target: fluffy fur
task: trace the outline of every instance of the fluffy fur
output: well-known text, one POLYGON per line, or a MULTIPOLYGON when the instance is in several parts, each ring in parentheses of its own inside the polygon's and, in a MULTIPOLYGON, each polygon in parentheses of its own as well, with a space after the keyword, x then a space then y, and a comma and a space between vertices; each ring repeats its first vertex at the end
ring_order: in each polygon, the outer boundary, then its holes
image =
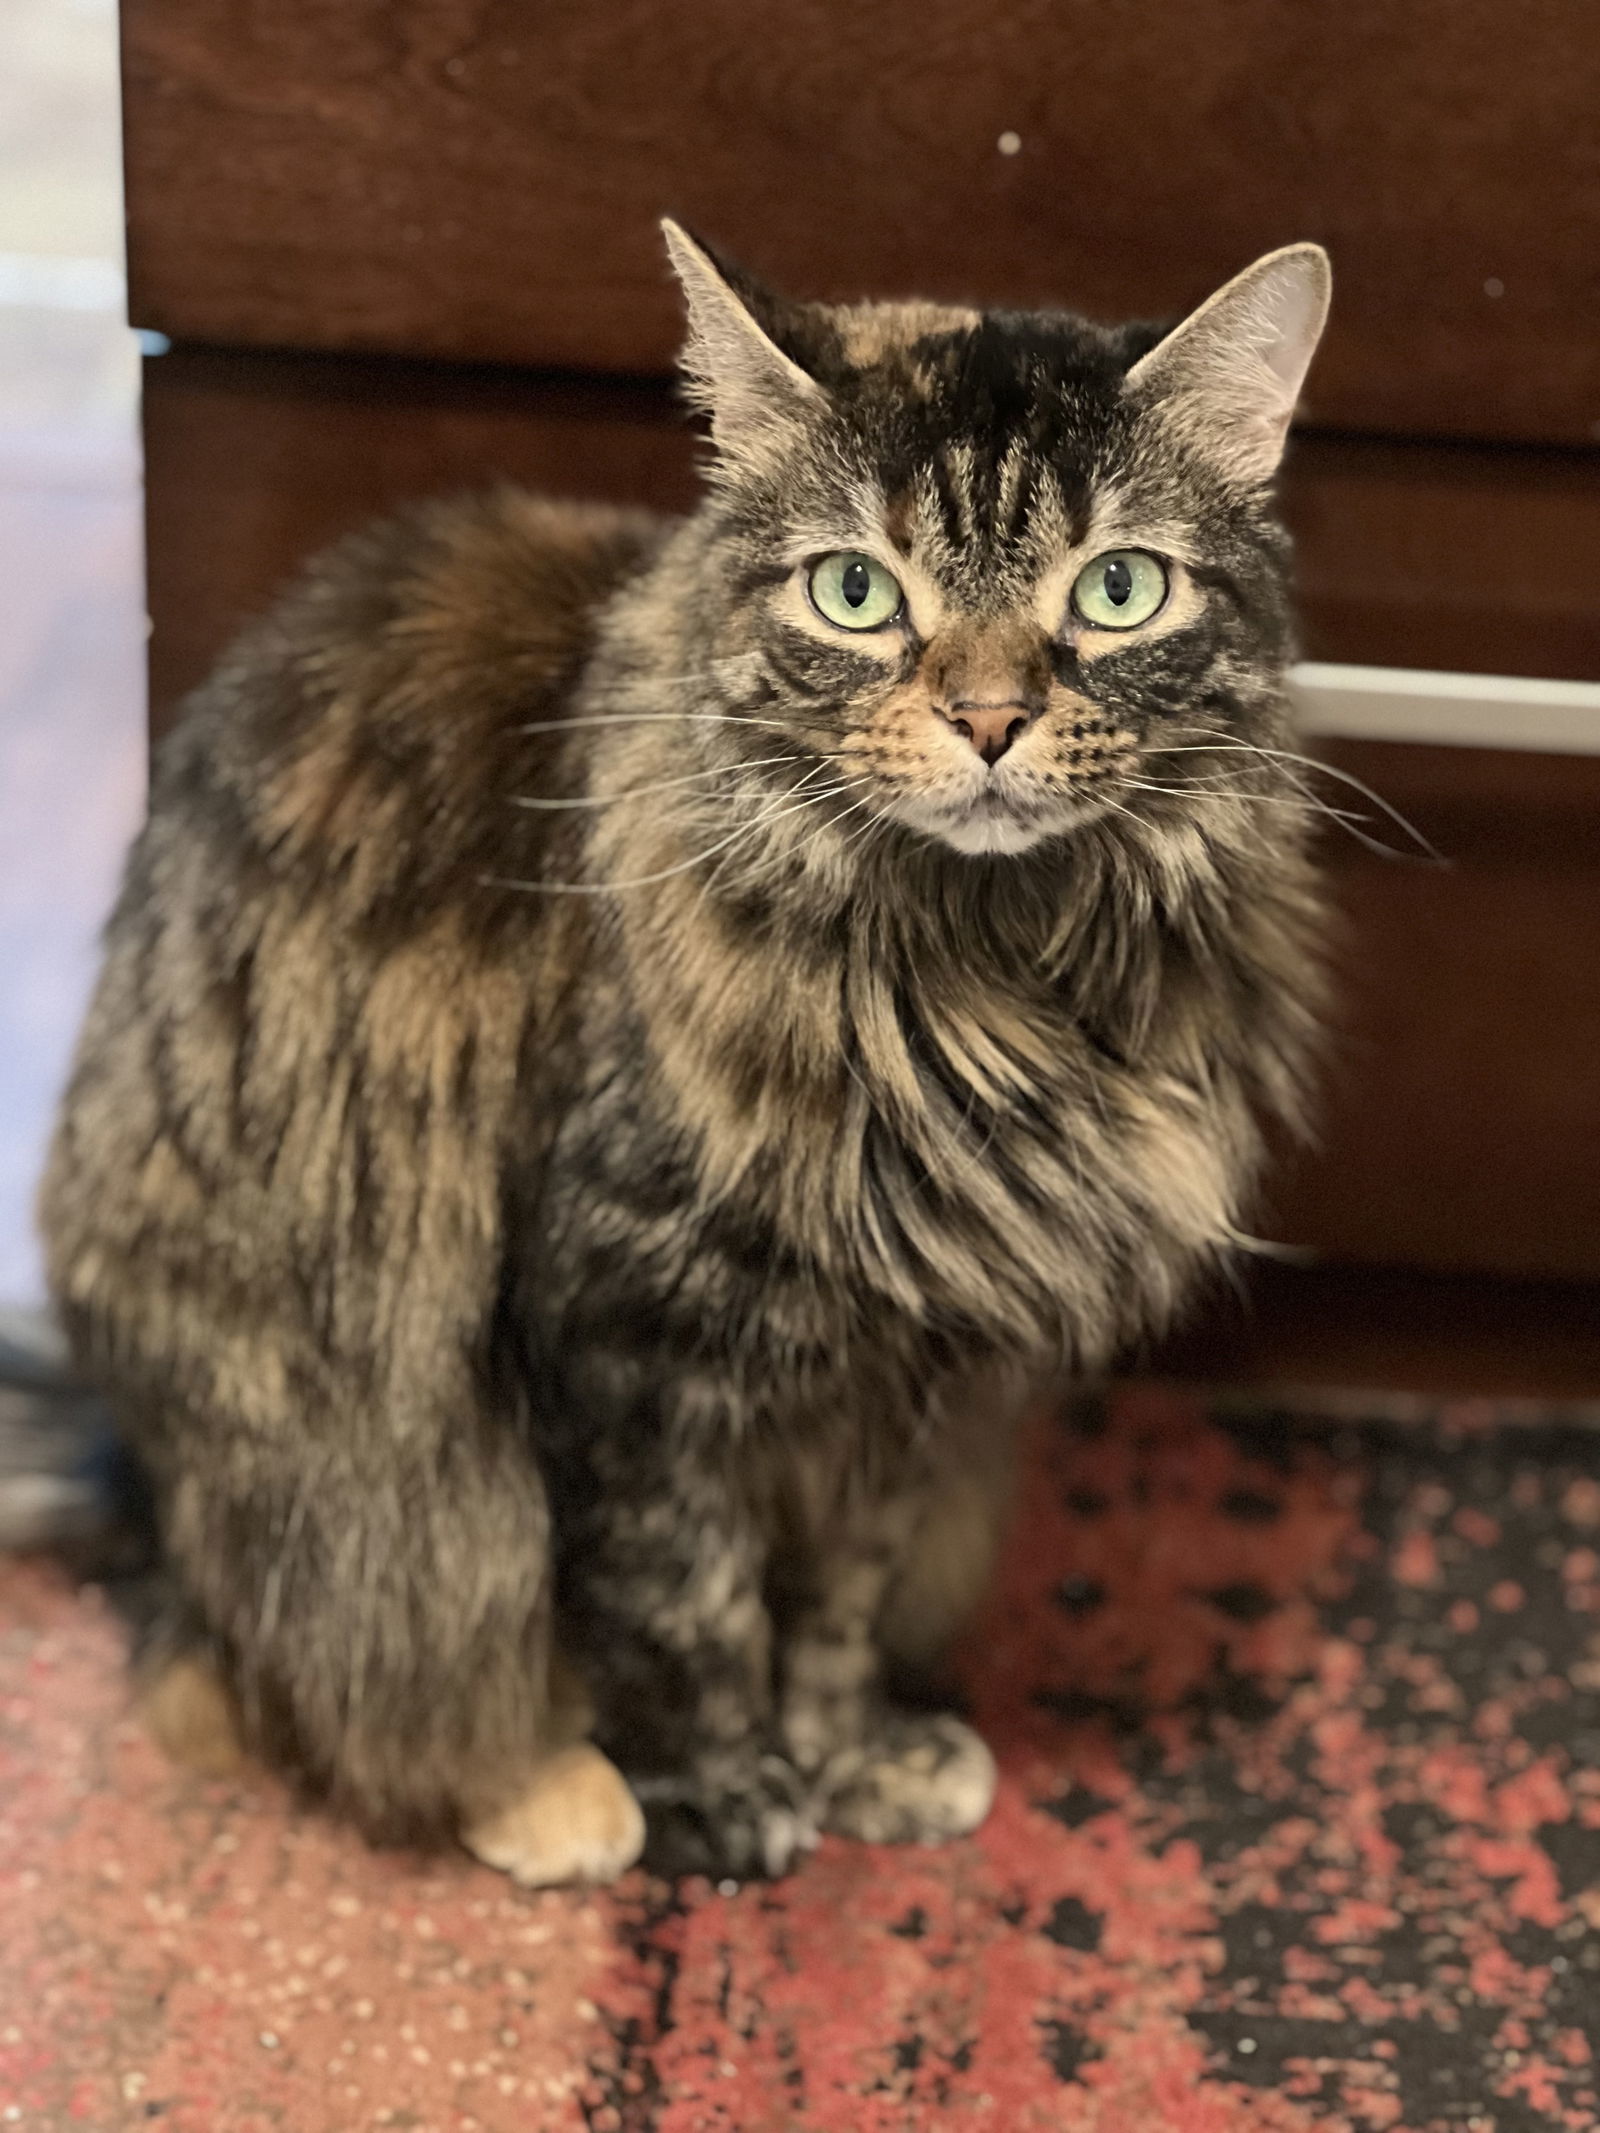
POLYGON ((379 1837, 465 1835, 525 1879, 616 1872, 639 1848, 629 1779, 663 1864, 780 1872, 818 1829, 931 1840, 982 1817, 992 1771, 966 1727, 893 1706, 883 1684, 897 1654, 926 1662, 979 1588, 1006 1493, 1010 1421, 1029 1387, 1152 1330, 1232 1243, 1267 1121, 1299 1121, 1316 1019, 1319 900, 1283 747, 1290 618, 1268 483, 1326 299, 1321 255, 1306 247, 1262 261, 1173 335, 1052 316, 781 304, 669 228, 693 317, 687 370, 717 444, 706 500, 682 525, 505 493, 416 510, 339 546, 226 657, 162 752, 54 1147, 42 1206, 56 1294, 81 1365, 107 1391, 154 1472, 172 1591, 159 1649, 264 1752, 379 1837), (1068 596, 1089 557, 1133 546, 1166 558, 1172 589, 1159 616, 1125 635, 1078 621, 1068 596), (852 636, 808 601, 809 564, 838 549, 878 557, 906 589, 898 623, 852 636), (1000 706, 1008 745, 990 761, 963 729, 1000 706), (581 1766, 587 1794, 562 1806, 560 1772, 581 1766))

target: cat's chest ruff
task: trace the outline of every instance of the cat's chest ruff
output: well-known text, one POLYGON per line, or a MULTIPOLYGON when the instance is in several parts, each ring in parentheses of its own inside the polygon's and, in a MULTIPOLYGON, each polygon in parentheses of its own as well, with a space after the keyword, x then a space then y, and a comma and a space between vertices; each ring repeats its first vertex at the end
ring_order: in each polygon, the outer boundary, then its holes
MULTIPOLYGON (((746 1277, 728 1262, 723 1240, 735 1233, 763 1310, 784 1290, 798 1325, 849 1324, 869 1302, 920 1323, 963 1323, 997 1349, 1086 1348, 1075 1327, 1085 1321, 1141 1324, 1158 1313, 1178 1262, 1223 1246, 1234 1220, 1249 1133, 1232 1085, 1189 1078, 1151 1066, 1162 1044, 1127 1062, 1079 1023, 1067 998, 1016 964, 992 971, 972 954, 918 960, 870 953, 857 937, 841 955, 689 957, 643 935, 631 964, 638 1100, 677 1155, 687 1200, 659 1218, 698 1269, 689 1286, 734 1308, 746 1277)), ((603 1162, 624 1167, 637 1186, 640 1164, 609 1132, 603 1162)))
POLYGON ((1097 1285, 1113 1269, 1132 1289, 1162 1287, 1165 1262, 1221 1248, 1228 1237, 1253 1135, 1234 1092, 1117 1061, 1053 1001, 969 993, 952 1009, 896 1016, 897 1046, 880 1019, 858 1043, 858 1144, 841 1124, 836 1159, 860 1181, 857 1206, 833 1197, 841 1216, 832 1247, 845 1249, 856 1277, 882 1290, 914 1295, 921 1310, 933 1299, 1011 1345, 1057 1340, 1063 1296, 1081 1287, 1091 1263, 1097 1285))

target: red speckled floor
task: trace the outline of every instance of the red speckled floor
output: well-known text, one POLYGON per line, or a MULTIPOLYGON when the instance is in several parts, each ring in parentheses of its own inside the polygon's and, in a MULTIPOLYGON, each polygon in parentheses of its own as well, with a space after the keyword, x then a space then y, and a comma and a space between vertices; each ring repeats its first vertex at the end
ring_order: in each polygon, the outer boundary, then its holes
POLYGON ((466 1861, 376 1857, 330 1825, 289 1812, 275 1789, 208 1786, 171 1774, 126 1719, 121 1631, 107 1605, 36 1562, 0 1567, 0 2124, 40 2128, 168 2126, 176 2133, 345 2133, 360 2128, 766 2133, 766 2129, 1047 2128, 1099 2133, 1587 2133, 1600 2123, 1593 2053, 1600 2045, 1600 1417, 1463 1406, 1337 1418, 1223 1411, 1159 1388, 1128 1388, 1042 1434, 1024 1518, 964 1675, 1004 1771, 997 1811, 977 1838, 943 1852, 899 1853, 828 1843, 793 1881, 729 1893, 632 1877, 611 1895, 521 1894, 466 1861))

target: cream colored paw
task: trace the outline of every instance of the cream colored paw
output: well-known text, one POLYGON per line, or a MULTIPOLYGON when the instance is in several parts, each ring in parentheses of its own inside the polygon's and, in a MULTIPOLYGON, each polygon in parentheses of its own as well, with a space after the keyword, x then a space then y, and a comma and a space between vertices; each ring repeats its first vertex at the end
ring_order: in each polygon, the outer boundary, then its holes
POLYGON ((478 1858, 531 1888, 575 1882, 606 1883, 637 1862, 644 1844, 645 1826, 642 1811, 617 1768, 591 1744, 583 1743, 560 1750, 537 1768, 525 1792, 509 1807, 464 1831, 463 1842, 478 1858))

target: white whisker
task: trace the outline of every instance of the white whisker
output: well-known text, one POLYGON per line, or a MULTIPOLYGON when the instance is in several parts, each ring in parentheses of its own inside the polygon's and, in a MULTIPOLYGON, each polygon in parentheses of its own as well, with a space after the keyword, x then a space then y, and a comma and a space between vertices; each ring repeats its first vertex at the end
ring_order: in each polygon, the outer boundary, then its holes
MULTIPOLYGON (((871 835, 874 829, 888 829, 894 818, 888 814, 880 812, 870 818, 866 825, 852 832, 842 843, 847 846, 871 835)), ((870 796, 868 799, 854 804, 859 807, 870 806, 870 796)))
MULTIPOLYGON (((852 815, 871 806, 871 796, 868 795, 852 803, 839 814, 832 822, 821 824, 800 848, 797 857, 803 857, 824 837, 852 815)), ((840 849, 853 842, 863 831, 857 830, 840 840, 840 849)), ((866 827, 870 828, 878 818, 874 817, 866 827)))
POLYGON ((1116 782, 1128 789, 1179 797, 1197 797, 1230 800, 1245 804, 1256 803, 1290 808, 1302 812, 1321 815, 1342 823, 1363 822, 1371 819, 1348 811, 1334 808, 1312 795, 1301 797, 1255 792, 1239 788, 1217 788, 1188 784, 1165 785, 1159 783, 1122 778, 1116 782))
MULTIPOLYGON (((530 882, 484 876, 485 885, 531 893, 602 895, 651 885, 683 874, 777 819, 840 794, 866 779, 845 781, 798 802, 770 808, 705 849, 672 866, 644 876, 609 882, 530 882)), ((826 767, 820 763, 807 779, 826 767)))
POLYGON ((1143 831, 1150 827, 1129 809, 1110 799, 1104 792, 1094 791, 1085 796, 1092 802, 1096 801, 1132 822, 1143 831))
POLYGON ((753 715, 706 712, 665 712, 631 713, 589 714, 570 718, 524 723, 513 730, 525 734, 560 732, 582 728, 604 727, 663 722, 705 722, 728 723, 752 727, 772 727, 794 735, 795 720, 768 719, 753 715))
MULTIPOLYGON (((1216 735, 1209 729, 1190 727, 1192 731, 1206 737, 1197 745, 1175 745, 1146 750, 1147 755, 1186 752, 1242 752, 1285 763, 1299 765, 1310 771, 1331 777, 1354 789, 1376 806, 1407 835, 1411 837, 1432 862, 1444 866, 1450 864, 1405 816, 1359 778, 1334 766, 1299 753, 1242 741, 1230 735, 1216 735)), ((1361 840, 1374 843, 1374 849, 1389 852, 1389 848, 1368 840, 1361 840)), ((1390 856, 1403 857, 1407 855, 1390 852, 1390 856)))
MULTIPOLYGON (((841 782, 809 797, 797 805, 769 812, 747 826, 740 835, 745 841, 777 817, 802 811, 825 800, 836 799, 855 786, 868 781, 864 778, 841 782)), ((708 877, 706 887, 708 891, 722 871, 736 855, 740 839, 729 840, 731 848, 725 851, 708 877)), ((808 839, 799 847, 802 854, 815 839, 808 839)), ((816 835, 821 836, 829 825, 819 825, 816 835)))
POLYGON ((579 809, 608 806, 624 800, 650 796, 672 789, 691 785, 707 779, 730 777, 744 770, 805 761, 803 754, 792 754, 721 764, 649 785, 630 787, 616 793, 570 797, 510 796, 510 804, 529 810, 548 811, 579 809))
POLYGON ((1120 781, 1137 789, 1172 795, 1193 794, 1197 796, 1237 801, 1242 804, 1259 803, 1289 808, 1310 816, 1325 818, 1346 831, 1353 839, 1378 855, 1395 860, 1410 860, 1414 855, 1398 850, 1367 834, 1361 826, 1372 818, 1331 806, 1295 779, 1291 779, 1299 798, 1278 794, 1254 793, 1242 790, 1228 791, 1195 786, 1142 784, 1137 781, 1120 781))

